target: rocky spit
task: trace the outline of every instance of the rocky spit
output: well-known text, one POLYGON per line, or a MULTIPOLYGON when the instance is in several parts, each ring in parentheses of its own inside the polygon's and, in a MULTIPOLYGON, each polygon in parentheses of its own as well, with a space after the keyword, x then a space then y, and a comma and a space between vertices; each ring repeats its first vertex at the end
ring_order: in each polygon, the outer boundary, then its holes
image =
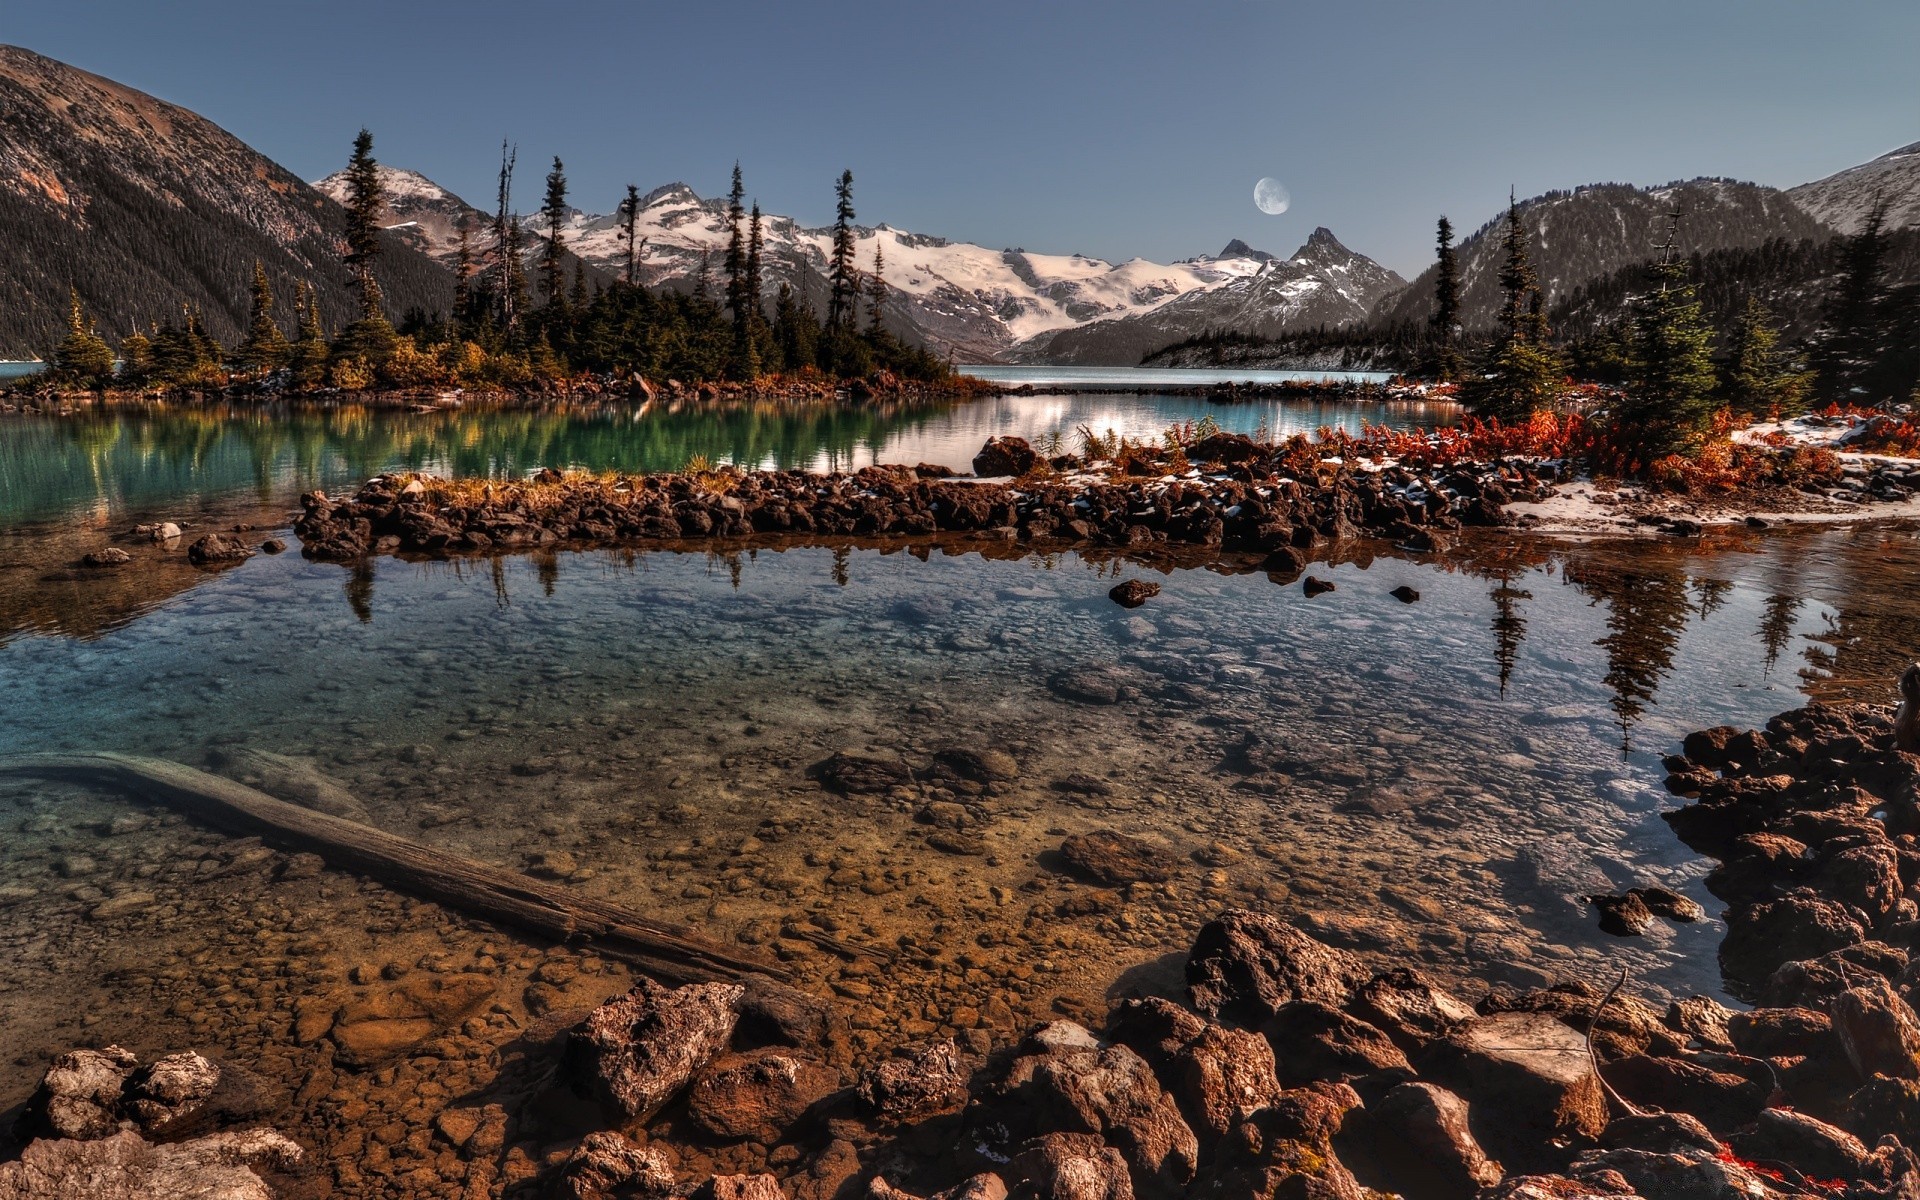
MULTIPOLYGON (((1898 727, 1890 709, 1812 707, 1780 715, 1761 732, 1721 727, 1693 734, 1669 761, 1671 790, 1693 801, 1666 816, 1684 841, 1719 862, 1708 887, 1729 905, 1720 965, 1741 1010, 1700 995, 1654 1007, 1624 977, 1522 989, 1500 983, 1472 1006, 1412 967, 1370 963, 1259 910, 1230 909, 1202 928, 1186 956, 1184 995, 1122 994, 1101 1019, 1042 1022, 1008 1043, 942 1038, 900 1046, 849 1076, 834 1064, 844 1014, 811 996, 755 980, 668 987, 644 978, 585 1012, 525 1031, 514 1066, 440 1101, 430 1129, 409 1131, 439 1162, 386 1194, 726 1200, 1170 1200, 1174 1197, 1354 1200, 1393 1191, 1414 1200, 1528 1200, 1569 1197, 1920 1197, 1920 902, 1920 765, 1911 718, 1898 727)), ((270 1124, 283 1100, 242 1068, 183 1051, 144 1063, 113 1045, 57 1057, 17 1122, 25 1153, 0 1167, 0 1197, 326 1195, 333 1180, 270 1124)), ((410 981, 411 1007, 324 1014, 348 1069, 392 1071, 395 1048, 485 1003, 456 980, 410 981)), ((1067 839, 1059 853, 1089 876, 1138 878, 1153 867, 1150 849, 1113 832, 1067 839)), ((1632 897, 1680 920, 1698 916, 1650 888, 1632 897)))

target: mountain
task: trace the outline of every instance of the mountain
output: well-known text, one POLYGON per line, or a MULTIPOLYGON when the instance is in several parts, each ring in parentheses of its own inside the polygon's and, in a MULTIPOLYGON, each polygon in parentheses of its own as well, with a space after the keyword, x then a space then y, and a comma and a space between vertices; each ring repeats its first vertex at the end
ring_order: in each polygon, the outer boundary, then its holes
POLYGON ((1216 257, 1221 259, 1240 258, 1250 258, 1264 262, 1276 260, 1277 256, 1268 252, 1254 249, 1239 238, 1233 238, 1216 257))
MULTIPOLYGON (((339 259, 345 217, 339 206, 214 124, 180 107, 23 49, 0 45, 0 250, 0 357, 48 350, 65 332, 70 284, 110 338, 136 327, 179 318, 183 304, 201 308, 208 332, 231 346, 247 316, 248 286, 256 259, 265 266, 289 328, 296 279, 315 283, 325 317, 335 328, 354 316, 356 302, 339 259)), ((444 269, 395 238, 378 273, 392 311, 448 308, 452 281, 444 269)))
MULTIPOLYGON (((1080 255, 1042 255, 1019 249, 997 250, 880 225, 856 228, 856 256, 861 269, 870 269, 876 247, 882 252, 889 291, 888 323, 909 339, 965 361, 994 361, 1023 339, 1090 321, 1139 313, 1179 296, 1257 274, 1267 256, 1254 251, 1161 266, 1140 258, 1117 264, 1080 255)), ((692 287, 704 264, 717 280, 729 236, 724 199, 704 199, 678 181, 643 195, 635 235, 644 239, 638 275, 648 287, 692 287)), ((763 215, 768 296, 785 282, 818 307, 824 306, 831 229, 804 227, 788 216, 763 215)), ((452 261, 453 230, 460 214, 477 210, 418 174, 394 170, 389 176, 397 195, 390 212, 395 231, 444 264, 452 261)), ((560 229, 566 246, 591 265, 615 277, 624 271, 626 249, 618 217, 573 211, 560 229)), ((530 233, 545 233, 544 218, 523 218, 530 233)), ((324 191, 340 192, 337 175, 315 185, 324 191)))
MULTIPOLYGON (((490 242, 492 217, 417 172, 382 164, 376 169, 385 193, 385 204, 377 219, 387 232, 410 247, 450 268, 457 259, 458 226, 463 219, 470 221, 473 251, 478 256, 490 242)), ((344 203, 348 195, 347 174, 344 169, 313 183, 313 188, 337 203, 344 203)))
POLYGON ((1807 213, 1841 233, 1857 233, 1875 200, 1884 197, 1888 204, 1887 225, 1893 229, 1920 226, 1920 141, 1820 180, 1789 189, 1786 194, 1807 213))
MULTIPOLYGON (((1343 246, 1328 229, 1318 227, 1294 255, 1284 260, 1268 255, 1252 274, 1238 273, 1214 286, 1188 292, 1144 312, 1100 320, 1027 338, 1008 353, 1015 361, 1133 366, 1151 352, 1210 330, 1229 330, 1258 337, 1270 337, 1290 331, 1362 321, 1381 299, 1406 287, 1406 281, 1380 264, 1343 246)), ((1245 247, 1236 240, 1227 250, 1245 247)))
MULTIPOLYGON (((1550 307, 1578 286, 1658 255, 1668 236, 1669 213, 1682 213, 1675 246, 1681 254, 1760 245, 1772 239, 1823 239, 1832 233, 1780 191, 1753 184, 1716 179, 1699 179, 1646 189, 1608 183, 1548 193, 1519 205, 1520 219, 1530 238, 1530 259, 1550 307)), ((1492 326, 1502 299, 1498 276, 1503 260, 1504 212, 1458 245, 1463 323, 1469 330, 1492 326)), ((1431 311, 1434 268, 1430 266, 1406 289, 1375 307, 1376 322, 1426 321, 1431 311)))

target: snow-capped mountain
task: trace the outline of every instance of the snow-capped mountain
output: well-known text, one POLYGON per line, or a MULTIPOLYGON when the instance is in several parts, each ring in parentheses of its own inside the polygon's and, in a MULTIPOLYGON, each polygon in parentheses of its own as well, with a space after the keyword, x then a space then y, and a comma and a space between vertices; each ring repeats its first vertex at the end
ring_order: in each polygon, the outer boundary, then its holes
MULTIPOLYGON (((379 223, 399 239, 450 267, 457 258, 458 225, 463 218, 469 220, 474 253, 482 253, 490 239, 491 217, 417 172, 380 164, 377 169, 387 200, 379 223)), ((311 186, 343 205, 348 195, 345 170, 316 181, 311 186)))
MULTIPOLYGON (((1044 255, 1018 249, 998 250, 880 225, 856 229, 857 260, 863 270, 871 269, 876 248, 881 252, 893 323, 939 351, 951 350, 961 360, 998 359, 1017 343, 1057 330, 1145 312, 1176 298, 1259 274, 1267 256, 1234 242, 1240 253, 1164 265, 1137 258, 1117 264, 1080 255, 1044 255)), ((658 187, 643 196, 635 233, 644 240, 639 259, 639 278, 648 286, 688 285, 705 266, 717 275, 730 235, 724 199, 704 199, 682 182, 658 187)), ((441 262, 453 261, 454 232, 462 213, 479 222, 476 250, 487 246, 486 218, 465 201, 414 172, 381 166, 391 194, 388 225, 441 262)), ((824 303, 831 229, 804 227, 788 216, 762 216, 768 291, 787 283, 818 306, 824 303)), ((573 211, 560 231, 566 248, 612 276, 624 272, 626 250, 619 217, 573 211)), ((336 174, 314 185, 336 199, 344 194, 344 180, 336 174)), ((522 217, 530 235, 545 235, 544 217, 522 217)))
MULTIPOLYGON (((1378 263, 1345 247, 1328 229, 1321 227, 1287 260, 1263 254, 1258 269, 1179 296, 1146 311, 1103 319, 1029 338, 1011 349, 1008 356, 1020 361, 1131 366, 1152 351, 1215 328, 1266 336, 1317 326, 1362 321, 1382 298, 1406 286, 1406 280, 1378 263)), ((1258 254, 1236 239, 1226 250, 1258 254)), ((1245 262, 1239 258, 1203 261, 1245 262)))
POLYGON ((1839 232, 1851 234, 1859 231, 1872 204, 1883 197, 1888 206, 1886 224, 1889 229, 1920 226, 1920 141, 1825 178, 1789 189, 1786 194, 1805 211, 1839 232))

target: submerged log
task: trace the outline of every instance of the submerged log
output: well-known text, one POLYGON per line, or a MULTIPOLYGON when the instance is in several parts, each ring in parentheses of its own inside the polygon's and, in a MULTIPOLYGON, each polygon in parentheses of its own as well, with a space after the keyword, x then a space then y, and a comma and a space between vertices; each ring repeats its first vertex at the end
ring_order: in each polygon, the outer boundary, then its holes
POLYGON ((684 927, 652 920, 623 907, 577 894, 568 889, 457 856, 360 823, 279 800, 252 787, 167 760, 107 752, 0 755, 0 775, 29 776, 116 787, 237 836, 257 837, 284 850, 317 854, 331 865, 475 917, 514 927, 626 961, 663 980, 678 983, 759 976, 787 979, 785 969, 704 939, 684 927))

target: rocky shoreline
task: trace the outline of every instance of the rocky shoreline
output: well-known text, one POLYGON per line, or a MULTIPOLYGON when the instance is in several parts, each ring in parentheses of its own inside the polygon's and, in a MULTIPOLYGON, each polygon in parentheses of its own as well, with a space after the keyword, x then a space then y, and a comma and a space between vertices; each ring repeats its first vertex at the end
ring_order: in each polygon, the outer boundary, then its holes
MULTIPOLYGON (((447 1103, 417 1136, 443 1160, 431 1179, 396 1180, 400 1194, 799 1200, 1117 1200, 1186 1197, 1354 1200, 1393 1191, 1415 1200, 1542 1200, 1569 1197, 1911 1197, 1920 1193, 1920 883, 1920 762, 1911 713, 1899 732, 1889 709, 1809 707, 1775 717, 1764 731, 1702 730, 1669 760, 1671 790, 1693 801, 1665 816, 1685 842, 1720 862, 1707 886, 1730 906, 1720 959, 1730 993, 1756 1006, 1740 1011, 1699 995, 1658 1008, 1636 997, 1630 981, 1571 981, 1525 991, 1498 983, 1473 1005, 1406 965, 1369 963, 1258 910, 1229 910, 1201 929, 1185 958, 1185 996, 1122 993, 1102 1019, 1043 1023, 1008 1044, 973 1037, 907 1044, 850 1076, 834 1064, 845 1015, 813 997, 749 980, 668 987, 644 978, 596 1007, 526 1031, 518 1064, 447 1103)), ((212 1198, 325 1195, 331 1175, 271 1127, 271 1092, 244 1070, 184 1052, 143 1064, 110 1046, 60 1056, 19 1119, 25 1155, 0 1167, 0 1197, 70 1195, 149 1195, 119 1180, 197 1171, 212 1198)), ((1110 832, 1070 839, 1060 853, 1083 873, 1138 879, 1142 848, 1110 832)), ((346 1047, 370 1067, 383 1055, 371 1033, 346 1047)))

